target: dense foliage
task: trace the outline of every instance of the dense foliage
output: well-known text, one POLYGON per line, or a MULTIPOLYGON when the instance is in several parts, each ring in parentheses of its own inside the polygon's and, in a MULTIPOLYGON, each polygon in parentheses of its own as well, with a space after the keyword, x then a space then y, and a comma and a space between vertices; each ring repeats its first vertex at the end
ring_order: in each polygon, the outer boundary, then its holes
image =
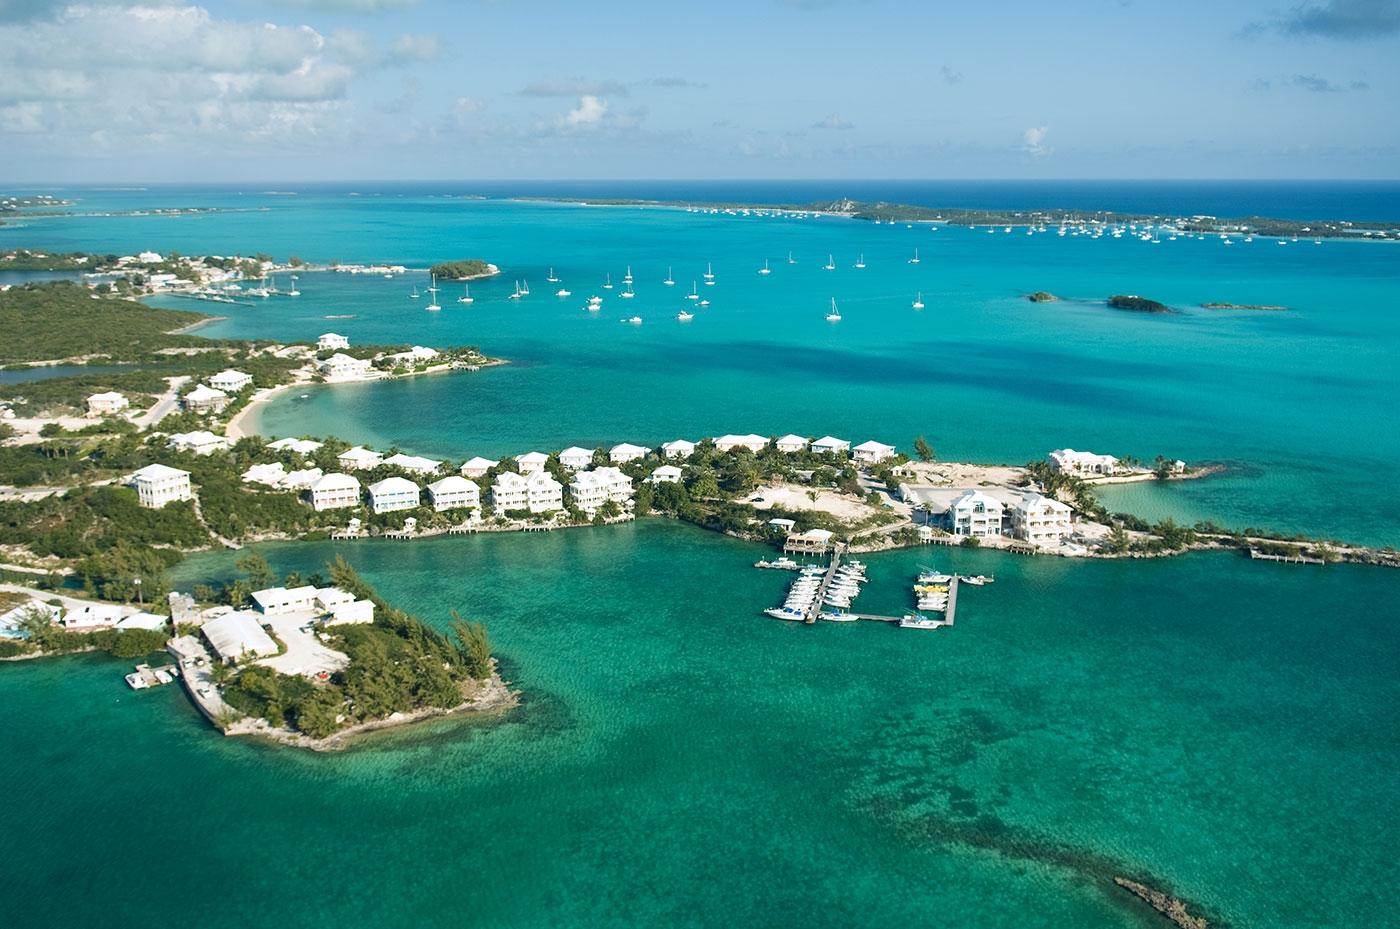
POLYGON ((440 279, 447 280, 458 280, 489 275, 491 271, 489 264, 482 259, 465 259, 434 264, 429 271, 440 279))
POLYGON ((205 318, 198 313, 152 308, 130 301, 96 297, 83 287, 67 281, 17 286, 0 293, 0 331, 6 334, 0 341, 0 364, 63 358, 100 353, 122 360, 160 348, 194 344, 191 338, 168 334, 205 318))

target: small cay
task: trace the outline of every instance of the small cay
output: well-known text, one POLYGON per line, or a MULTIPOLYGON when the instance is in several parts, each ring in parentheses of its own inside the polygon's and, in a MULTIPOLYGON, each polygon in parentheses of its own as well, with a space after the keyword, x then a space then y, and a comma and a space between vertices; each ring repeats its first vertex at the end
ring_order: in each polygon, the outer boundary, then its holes
POLYGON ((1148 313, 1160 314, 1173 312, 1165 304, 1136 295, 1126 295, 1118 294, 1108 298, 1107 303, 1110 307, 1148 313))
POLYGON ((1250 310, 1267 311, 1286 311, 1288 307, 1277 305, 1240 304, 1225 302, 1209 302, 1201 304, 1201 308, 1214 309, 1250 310))
POLYGON ((1038 303, 1047 302, 1054 302, 1060 300, 1057 296, 1051 293, 1044 291, 1036 291, 1027 295, 1027 299, 1032 302, 1038 303))

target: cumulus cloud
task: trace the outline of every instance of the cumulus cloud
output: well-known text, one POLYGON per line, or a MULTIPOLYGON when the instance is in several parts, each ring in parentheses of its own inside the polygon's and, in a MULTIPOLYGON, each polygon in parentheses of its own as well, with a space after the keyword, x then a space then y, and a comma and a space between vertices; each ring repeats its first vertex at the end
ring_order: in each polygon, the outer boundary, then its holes
POLYGON ((600 124, 608 114, 608 102, 595 95, 588 94, 582 96, 577 107, 560 117, 561 125, 573 128, 588 127, 600 124))
POLYGON ((1346 84, 1338 84, 1314 74, 1294 74, 1290 80, 1293 86, 1315 93, 1340 93, 1355 90, 1368 90, 1370 85, 1363 81, 1352 81, 1346 84))
POLYGON ((849 130, 855 128, 854 123, 846 120, 835 114, 830 114, 822 119, 812 124, 811 128, 825 130, 849 130))
POLYGON ((1049 154, 1051 150, 1045 144, 1049 131, 1048 127, 1033 127, 1025 130, 1023 134, 1022 143, 1023 150, 1033 158, 1040 158, 1049 154))
POLYGON ((1277 32, 1288 36, 1348 40, 1358 40, 1376 38, 1400 33, 1400 0, 1329 0, 1323 3, 1304 4, 1296 6, 1285 16, 1266 22, 1250 22, 1241 31, 1241 36, 1250 37, 1266 32, 1277 32))
POLYGON ((332 12, 343 12, 367 14, 374 14, 398 11, 417 5, 420 0, 281 0, 282 5, 332 12))
POLYGON ((564 80, 533 82, 520 90, 521 96, 536 97, 577 97, 588 96, 595 97, 626 96, 629 88, 620 82, 608 80, 592 81, 579 78, 564 80))
POLYGON ((957 72, 945 65, 940 67, 939 72, 944 83, 950 85, 956 85, 962 81, 963 77, 962 72, 957 72))

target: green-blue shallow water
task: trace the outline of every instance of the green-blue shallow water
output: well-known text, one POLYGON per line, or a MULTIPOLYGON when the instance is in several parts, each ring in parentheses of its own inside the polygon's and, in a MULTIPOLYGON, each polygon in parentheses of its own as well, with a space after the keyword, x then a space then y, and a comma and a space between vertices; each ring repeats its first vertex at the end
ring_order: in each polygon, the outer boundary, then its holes
MULTIPOLYGON (((1104 885, 1110 874, 1150 875, 1233 926, 1377 926, 1387 922, 1397 871, 1392 817, 1400 774, 1395 713, 1400 686, 1393 579, 1387 572, 1346 567, 1308 572, 1209 555, 1140 563, 1088 563, 940 550, 939 566, 997 573, 996 585, 964 591, 956 628, 928 634, 877 625, 794 627, 756 614, 779 596, 787 576, 748 568, 760 549, 655 520, 600 530, 394 543, 277 545, 264 548, 279 570, 313 570, 339 550, 393 599, 440 623, 453 606, 485 619, 527 703, 503 721, 381 736, 341 756, 315 756, 222 738, 203 725, 175 688, 135 695, 120 684, 121 662, 79 658, 4 668, 0 689, 8 720, 0 769, 8 786, 2 886, 7 925, 119 925, 153 912, 196 912, 204 925, 549 926, 1152 926, 1157 918, 1104 885)), ((928 550, 873 556, 865 608, 897 610, 928 550)), ((228 575, 232 553, 194 558, 180 572, 184 581, 228 575)))

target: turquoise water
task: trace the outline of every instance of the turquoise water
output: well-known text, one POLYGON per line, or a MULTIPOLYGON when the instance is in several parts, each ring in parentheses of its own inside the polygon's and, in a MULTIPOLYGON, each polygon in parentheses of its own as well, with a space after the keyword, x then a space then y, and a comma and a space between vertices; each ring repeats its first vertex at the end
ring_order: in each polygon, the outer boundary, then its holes
MULTIPOLYGON (((1400 611, 1394 572, 1338 566, 1316 571, 1210 554, 1147 562, 1091 563, 930 549, 873 556, 863 610, 897 612, 920 565, 997 574, 997 584, 965 592, 956 629, 924 634, 867 624, 797 628, 762 618, 788 578, 748 568, 761 550, 668 521, 547 534, 264 548, 278 570, 313 570, 341 551, 393 600, 441 623, 453 607, 485 620, 526 705, 500 722, 439 724, 373 738, 344 756, 318 757, 217 737, 174 689, 134 695, 121 684, 122 662, 86 657, 0 666, 0 771, 11 800, 0 836, 0 923, 123 925, 154 913, 194 911, 211 927, 272 924, 419 926, 1154 926, 1158 919, 1104 884, 1113 873, 1152 877, 1232 926, 1367 927, 1389 923, 1399 855, 1390 812, 1400 801, 1400 611)), ((332 328, 360 342, 476 343, 514 363, 475 373, 311 390, 270 403, 260 421, 267 434, 322 433, 454 457, 725 432, 822 432, 901 443, 925 433, 945 458, 1020 462, 1058 446, 1228 462, 1229 473, 1202 481, 1105 489, 1109 503, 1152 515, 1302 529, 1366 541, 1395 542, 1400 503, 1389 479, 1400 445, 1394 406, 1400 254, 1383 245, 1112 241, 619 209, 315 191, 293 198, 166 190, 92 196, 98 207, 245 204, 269 209, 195 216, 54 218, 0 231, 0 244, 99 250, 254 251, 415 265, 476 254, 504 266, 501 279, 473 284, 470 308, 448 287, 437 315, 405 297, 412 280, 304 274, 301 297, 213 310, 230 318, 202 333, 307 338, 332 328), (596 319, 579 309, 609 271, 616 282, 629 262, 638 279, 635 306, 611 296, 596 319), (1117 291, 1139 292, 1182 308, 1167 318, 1110 311, 1097 301, 1117 291), (708 260, 720 279, 690 325, 672 318, 708 260), (1210 312, 1191 307, 1211 301, 1288 304, 1289 313, 1210 312), (543 279, 551 264, 575 294, 561 303, 543 279), (519 306, 505 299, 518 276, 535 292, 519 306), (1068 299, 1032 306, 1021 295, 1038 288, 1068 299), (846 316, 836 327, 821 319, 834 295, 846 316), (659 285, 671 264, 677 293, 659 285)), ((233 554, 194 557, 178 568, 181 583, 228 576, 233 554)))
MULTIPOLYGON (((1213 555, 1143 563, 1080 563, 939 550, 939 566, 997 574, 997 584, 964 592, 955 629, 923 634, 876 625, 795 627, 758 616, 788 578, 748 568, 760 549, 662 521, 591 531, 378 544, 267 546, 278 570, 314 570, 339 550, 393 599, 440 623, 453 606, 485 619, 527 703, 504 721, 479 725, 447 723, 327 758, 223 739, 204 726, 175 689, 134 695, 120 684, 121 662, 82 658, 4 668, 0 696, 9 711, 1 766, 10 800, 0 846, 7 925, 117 925, 151 909, 196 909, 205 925, 547 926, 868 926, 919 925, 1148 927, 1159 923, 1103 884, 1109 873, 1149 874, 1233 926, 1377 926, 1389 921, 1388 888, 1400 879, 1389 817, 1400 797, 1395 709, 1400 692, 1393 577, 1382 571, 1346 568, 1308 573, 1213 555)), ((872 557, 868 609, 901 609, 913 572, 935 556, 923 550, 872 557)), ((186 583, 231 572, 233 553, 191 559, 180 572, 186 583)))

